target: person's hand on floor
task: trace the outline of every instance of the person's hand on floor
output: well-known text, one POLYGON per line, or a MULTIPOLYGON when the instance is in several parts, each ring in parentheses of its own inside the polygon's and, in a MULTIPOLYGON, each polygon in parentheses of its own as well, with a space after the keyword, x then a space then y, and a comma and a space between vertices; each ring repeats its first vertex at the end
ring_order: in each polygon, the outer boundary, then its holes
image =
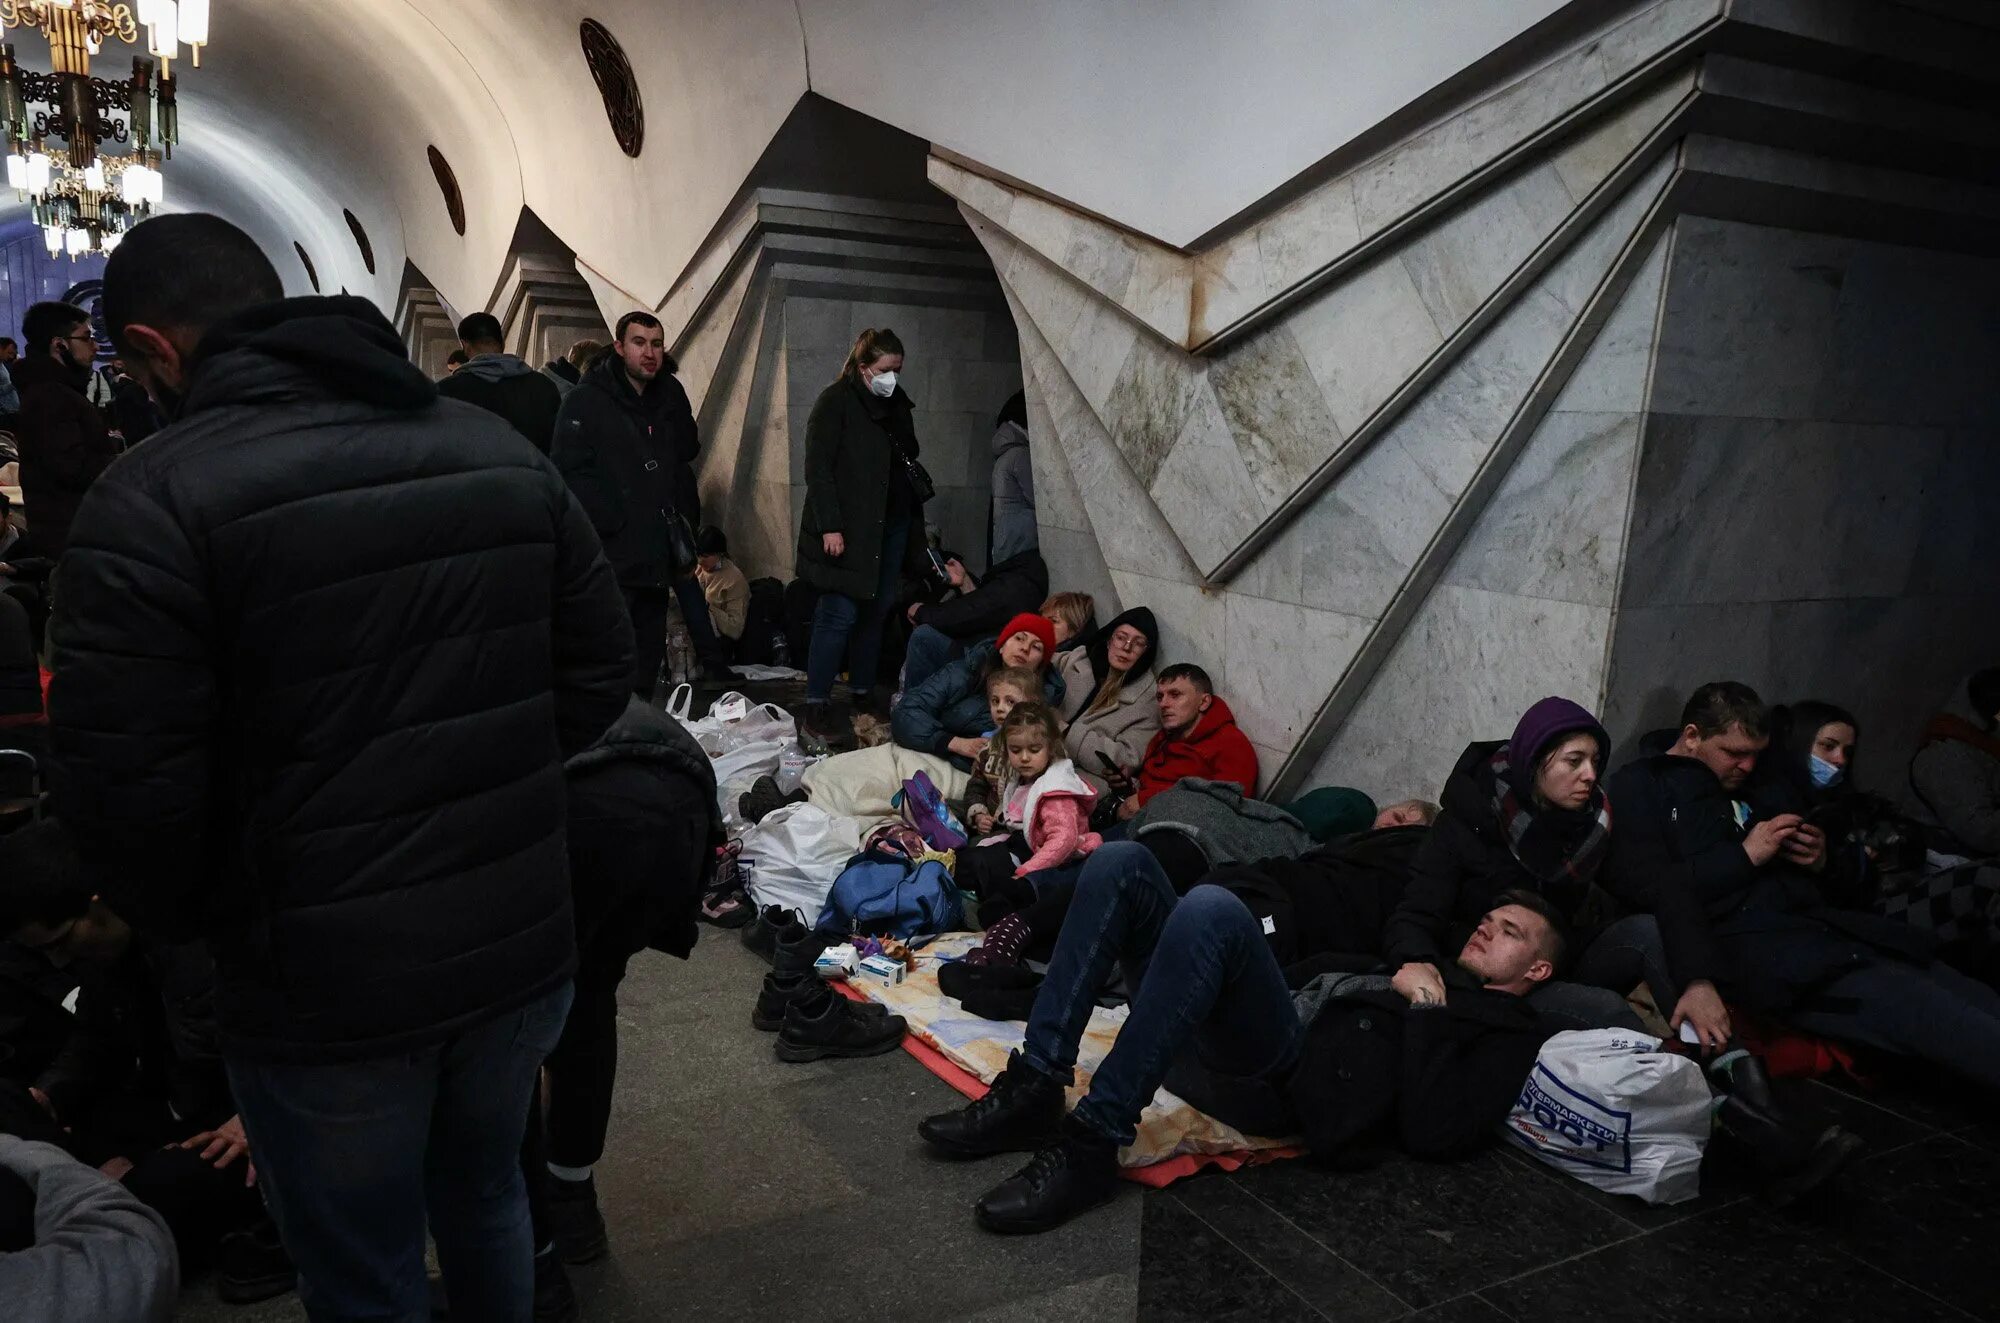
POLYGON ((1754 825, 1742 843, 1744 851, 1754 866, 1761 867, 1771 862, 1802 824, 1801 816, 1794 814, 1781 814, 1754 825))
MULTIPOLYGON (((225 1169, 240 1157, 247 1158, 250 1152, 250 1143, 240 1117, 236 1114, 213 1130, 201 1132, 182 1142, 179 1146, 184 1149, 200 1149, 201 1158, 212 1163, 217 1169, 225 1169)), ((247 1161, 245 1186, 255 1185, 256 1176, 255 1161, 247 1161)))
POLYGON ((1713 983, 1707 980, 1696 980, 1688 985, 1675 1007, 1670 1020, 1671 1027, 1678 1033, 1684 1023, 1693 1027, 1704 1050, 1711 1052, 1725 1050, 1731 1038, 1732 1032, 1727 1008, 1713 983))
POLYGON ((1403 965, 1392 978, 1392 988, 1413 1005, 1441 1005, 1446 999, 1446 990, 1440 973, 1434 965, 1424 962, 1411 962, 1403 965))

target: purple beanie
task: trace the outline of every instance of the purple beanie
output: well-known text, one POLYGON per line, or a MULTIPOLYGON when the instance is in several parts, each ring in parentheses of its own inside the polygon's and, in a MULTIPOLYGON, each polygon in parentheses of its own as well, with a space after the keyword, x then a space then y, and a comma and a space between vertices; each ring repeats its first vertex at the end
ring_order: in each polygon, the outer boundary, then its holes
POLYGON ((1551 696, 1536 702, 1520 718, 1509 744, 1510 762, 1529 776, 1549 744, 1562 736, 1581 731, 1590 733, 1598 740, 1601 762, 1608 765, 1611 751, 1611 740, 1597 719, 1583 707, 1568 699, 1551 696))

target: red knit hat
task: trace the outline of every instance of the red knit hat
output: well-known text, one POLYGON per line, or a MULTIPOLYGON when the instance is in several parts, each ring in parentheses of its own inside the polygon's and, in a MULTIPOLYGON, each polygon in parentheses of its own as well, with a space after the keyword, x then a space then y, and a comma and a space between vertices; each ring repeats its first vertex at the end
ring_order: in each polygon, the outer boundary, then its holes
POLYGON ((1046 617, 1037 614, 1024 612, 1013 617, 996 636, 996 644, 1003 644, 1017 633, 1027 632, 1038 637, 1044 645, 1044 661, 1052 658, 1056 650, 1056 640, 1053 622, 1046 617))

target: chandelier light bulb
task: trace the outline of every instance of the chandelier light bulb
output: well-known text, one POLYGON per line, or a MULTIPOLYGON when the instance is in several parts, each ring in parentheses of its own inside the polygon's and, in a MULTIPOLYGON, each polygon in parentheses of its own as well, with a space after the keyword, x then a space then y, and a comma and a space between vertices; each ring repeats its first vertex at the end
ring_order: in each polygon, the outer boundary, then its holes
POLYGON ((44 227, 44 236, 49 255, 53 257, 61 254, 63 250, 65 237, 63 228, 51 225, 44 227))
POLYGON ((7 180, 8 186, 20 192, 26 192, 28 188, 28 164, 26 158, 17 153, 10 153, 6 159, 7 180))
POLYGON ((180 40, 191 45, 205 44, 209 39, 210 0, 178 0, 179 7, 178 22, 178 35, 180 40))
POLYGON ((158 12, 161 7, 161 0, 137 0, 136 9, 136 20, 141 25, 150 26, 158 23, 158 12))
POLYGON ((114 231, 104 233, 99 242, 100 250, 107 256, 113 252, 122 240, 122 233, 114 231))
POLYGON ((106 182, 104 169, 100 162, 94 162, 83 171, 83 181, 86 189, 93 192, 103 192, 106 182))
POLYGON ((178 6, 175 0, 160 0, 155 7, 155 18, 150 28, 150 53, 159 58, 172 58, 177 54, 179 45, 178 26, 178 6))
POLYGON ((88 253, 90 246, 90 235, 88 229, 72 228, 67 231, 65 245, 68 255, 72 258, 88 253))
POLYGON ((51 179, 51 159, 47 154, 40 152, 31 152, 26 160, 27 178, 27 190, 32 193, 42 193, 48 189, 51 179))

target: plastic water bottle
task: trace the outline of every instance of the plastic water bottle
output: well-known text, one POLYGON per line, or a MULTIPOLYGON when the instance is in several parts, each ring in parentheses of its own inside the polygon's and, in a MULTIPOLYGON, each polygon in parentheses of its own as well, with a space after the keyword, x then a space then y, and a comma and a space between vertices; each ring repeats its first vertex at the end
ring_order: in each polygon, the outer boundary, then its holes
POLYGON ((804 773, 814 762, 795 741, 787 747, 781 756, 779 767, 775 778, 781 793, 789 795, 799 788, 804 773))
POLYGON ((771 651, 774 665, 779 667, 790 668, 791 662, 788 633, 781 625, 772 629, 771 651))

